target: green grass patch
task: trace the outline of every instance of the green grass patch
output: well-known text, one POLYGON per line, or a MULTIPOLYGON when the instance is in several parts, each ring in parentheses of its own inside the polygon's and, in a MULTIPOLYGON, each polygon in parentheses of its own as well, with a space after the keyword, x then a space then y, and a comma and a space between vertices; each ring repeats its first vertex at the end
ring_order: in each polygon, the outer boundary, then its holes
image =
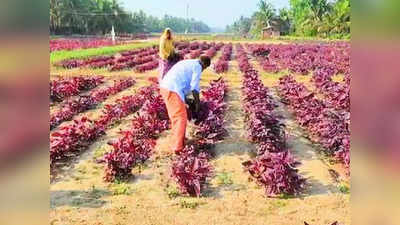
POLYGON ((217 182, 217 184, 222 185, 229 185, 233 184, 232 175, 231 173, 223 172, 222 173, 218 173, 216 176, 217 182))
POLYGON ((77 171, 81 174, 86 174, 87 173, 87 169, 86 165, 82 165, 84 164, 80 165, 77 167, 77 171))
POLYGON ((111 149, 108 145, 104 145, 96 149, 95 150, 93 156, 94 159, 97 160, 102 158, 105 154, 111 150, 111 149))
POLYGON ((290 194, 284 193, 281 194, 277 196, 279 199, 290 199, 295 198, 295 196, 290 194))
POLYGON ((341 36, 320 37, 314 36, 300 36, 289 35, 285 36, 273 37, 277 40, 290 41, 328 41, 326 42, 335 41, 348 41, 350 40, 350 36, 349 35, 341 36))
POLYGON ((170 186, 166 188, 165 191, 170 199, 172 199, 176 198, 180 196, 180 193, 177 187, 173 186, 170 186))
POLYGON ((348 185, 341 183, 343 184, 339 184, 338 187, 339 191, 344 194, 349 194, 350 192, 350 187, 348 185))
POLYGON ((110 188, 113 195, 129 195, 133 192, 132 191, 130 187, 129 184, 117 182, 117 183, 112 184, 110 188))
POLYGON ((95 56, 106 55, 110 55, 123 51, 131 50, 133 49, 149 47, 157 44, 157 42, 145 42, 141 43, 136 43, 113 46, 102 47, 100 48, 81 49, 70 51, 64 51, 66 50, 52 52, 50 55, 50 64, 67 59, 80 58, 85 58, 95 56))
POLYGON ((200 202, 196 200, 198 199, 192 200, 186 199, 188 200, 181 200, 179 203, 179 204, 181 208, 192 209, 196 209, 198 206, 206 204, 205 202, 200 202))
POLYGON ((279 200, 275 200, 271 202, 271 206, 270 204, 268 208, 270 210, 276 210, 287 206, 288 202, 287 204, 287 201, 279 200))

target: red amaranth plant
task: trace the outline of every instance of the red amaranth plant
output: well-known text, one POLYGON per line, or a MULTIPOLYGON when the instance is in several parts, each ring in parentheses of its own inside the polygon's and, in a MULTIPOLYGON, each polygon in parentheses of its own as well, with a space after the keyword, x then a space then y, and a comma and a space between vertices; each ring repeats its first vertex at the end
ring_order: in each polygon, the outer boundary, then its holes
POLYGON ((340 73, 346 73, 350 67, 350 44, 347 42, 343 42, 339 43, 319 44, 281 44, 277 45, 273 44, 247 44, 247 48, 253 56, 257 58, 261 66, 268 72, 276 72, 287 69, 291 72, 294 73, 306 75, 311 72, 319 68, 328 68, 333 71, 332 75, 340 73))
POLYGON ((56 51, 67 50, 81 49, 94 48, 105 46, 109 46, 117 44, 118 45, 123 44, 126 42, 119 40, 113 43, 113 41, 109 39, 95 38, 78 38, 70 39, 60 38, 56 38, 58 39, 53 39, 49 41, 50 48, 50 52, 56 51))
POLYGON ((56 127, 63 122, 70 120, 76 115, 87 110, 95 108, 97 105, 103 101, 109 96, 113 95, 134 85, 135 83, 134 79, 128 78, 130 79, 123 79, 118 81, 114 81, 114 85, 109 87, 104 88, 94 91, 88 95, 82 96, 77 97, 79 98, 69 100, 65 102, 60 106, 60 110, 55 113, 51 115, 50 122, 50 131, 56 127))
POLYGON ((231 58, 233 48, 231 43, 229 43, 222 48, 222 55, 214 65, 214 69, 216 73, 223 73, 228 71, 229 67, 229 62, 231 58))
POLYGON ((117 141, 112 143, 113 149, 111 152, 105 154, 103 161, 107 164, 106 165, 104 180, 108 182, 113 182, 115 179, 124 180, 128 179, 130 177, 132 168, 139 163, 143 162, 149 158, 151 154, 151 152, 155 145, 155 141, 152 139, 137 139, 135 133, 131 131, 120 132, 124 135, 117 141))
POLYGON ((135 67, 135 71, 139 73, 143 73, 149 70, 152 70, 158 67, 159 62, 158 61, 156 58, 153 58, 153 60, 145 64, 139 65, 135 67))
POLYGON ((212 59, 217 53, 217 51, 215 47, 211 47, 210 49, 206 51, 204 55, 205 55, 212 59))
POLYGON ((216 73, 222 73, 228 71, 229 67, 229 63, 228 61, 218 60, 214 65, 214 69, 216 73))
POLYGON ((271 197, 276 196, 283 193, 286 194, 299 194, 303 190, 305 183, 305 179, 300 177, 298 174, 298 170, 294 168, 299 163, 294 160, 289 151, 285 151, 283 152, 274 153, 266 152, 261 155, 250 161, 244 162, 243 164, 245 168, 256 181, 261 185, 265 187, 266 194, 271 197))
POLYGON ((77 95, 83 91, 86 91, 94 88, 103 83, 104 83, 104 77, 102 76, 97 76, 93 77, 74 77, 65 79, 61 78, 54 80, 50 82, 50 100, 52 101, 59 102, 63 100, 64 98, 72 96, 77 95))
POLYGON ((190 53, 188 57, 188 59, 195 59, 199 57, 201 55, 202 51, 201 49, 197 49, 199 50, 195 50, 190 53))
POLYGON ((74 120, 72 124, 61 128, 56 132, 52 133, 50 139, 50 159, 51 163, 52 163, 69 155, 78 152, 82 149, 86 148, 99 136, 104 134, 104 130, 99 128, 95 126, 95 123, 83 116, 80 120, 74 120))
POLYGON ((195 135, 197 139, 190 145, 186 146, 184 150, 174 160, 172 166, 172 173, 171 175, 178 184, 182 193, 191 195, 192 196, 200 196, 202 190, 206 183, 207 178, 211 177, 212 173, 212 168, 208 161, 211 157, 210 151, 216 141, 221 140, 226 133, 226 131, 223 126, 224 120, 224 114, 226 110, 226 106, 224 102, 224 97, 226 93, 227 86, 223 79, 220 79, 210 82, 210 86, 202 92, 202 110, 200 114, 196 114, 190 111, 194 108, 192 106, 189 110, 189 114, 194 115, 196 120, 195 123, 196 124, 195 135))
POLYGON ((280 79, 279 90, 284 99, 292 108, 300 125, 306 128, 312 134, 311 138, 315 141, 320 143, 325 149, 328 154, 336 155, 341 162, 343 162, 346 167, 349 168, 350 158, 349 159, 350 143, 349 139, 350 133, 350 113, 346 111, 337 111, 333 108, 329 108, 325 102, 315 97, 313 93, 308 90, 304 85, 299 83, 291 76, 286 76, 281 78, 280 79))
POLYGON ((257 144, 257 158, 243 163, 244 167, 250 174, 266 191, 267 196, 272 196, 284 193, 289 194, 298 194, 303 188, 305 180, 299 175, 294 167, 298 164, 291 156, 286 144, 286 135, 284 129, 284 125, 278 120, 273 111, 276 106, 273 101, 268 89, 263 84, 258 76, 258 72, 253 69, 250 64, 243 48, 239 44, 237 48, 239 52, 238 60, 240 60, 239 66, 243 66, 240 71, 243 71, 243 85, 242 89, 243 93, 244 109, 246 116, 247 128, 249 132, 249 136, 250 140, 257 144))
POLYGON ((127 179, 132 175, 131 170, 139 163, 143 163, 150 157, 155 146, 155 141, 160 133, 167 129, 169 125, 169 121, 166 107, 163 100, 159 94, 155 94, 155 89, 154 92, 143 96, 146 98, 141 109, 132 121, 132 127, 127 131, 122 131, 123 136, 110 144, 113 146, 113 150, 105 155, 102 162, 105 162, 106 166, 104 180, 108 182, 112 182, 116 179, 127 179))
POLYGON ((57 161, 68 157, 71 153, 78 152, 85 149, 99 137, 104 134, 106 129, 111 123, 124 117, 131 113, 137 111, 149 96, 152 96, 152 94, 156 88, 153 86, 149 86, 140 89, 137 94, 133 96, 125 97, 121 100, 117 100, 116 104, 106 108, 105 110, 98 120, 94 121, 88 120, 86 117, 79 120, 75 120, 73 124, 70 124, 60 127, 58 131, 51 134, 50 137, 50 160, 52 165, 57 161))
POLYGON ((182 153, 176 157, 172 164, 172 176, 178 184, 180 189, 182 193, 191 195, 199 197, 207 179, 211 177, 212 173, 212 168, 208 161, 209 157, 205 152, 197 154, 194 152, 196 151, 194 146, 186 146, 182 153))
POLYGON ((313 75, 312 80, 317 88, 317 90, 325 96, 327 100, 326 101, 328 104, 338 110, 345 110, 350 113, 350 85, 346 83, 333 82, 331 76, 335 73, 326 68, 322 68, 315 71, 313 75))
POLYGON ((115 64, 111 67, 108 69, 111 71, 118 71, 120 70, 133 68, 136 66, 140 67, 139 66, 150 63, 157 60, 152 56, 141 56, 143 57, 135 56, 137 57, 130 56, 127 60, 123 62, 119 62, 115 64))
POLYGON ((99 68, 108 67, 110 71, 116 71, 129 68, 132 68, 136 66, 151 62, 153 58, 157 56, 158 48, 154 47, 147 48, 142 49, 123 52, 120 53, 121 57, 113 56, 97 56, 86 59, 70 59, 55 63, 56 66, 63 67, 69 69, 78 67, 82 67, 99 68))

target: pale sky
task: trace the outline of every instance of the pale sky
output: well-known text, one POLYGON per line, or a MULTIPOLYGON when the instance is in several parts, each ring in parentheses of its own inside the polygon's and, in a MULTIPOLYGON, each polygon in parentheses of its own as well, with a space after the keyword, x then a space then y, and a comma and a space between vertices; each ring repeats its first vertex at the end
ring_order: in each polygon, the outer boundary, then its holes
MULTIPOLYGON (((186 18, 186 5, 189 4, 189 17, 202 21, 211 27, 225 28, 226 25, 230 25, 242 15, 245 16, 250 16, 257 8, 258 0, 119 0, 126 10, 135 11, 142 10, 146 13, 154 16, 161 17, 166 14, 174 16, 186 18)), ((289 6, 289 0, 268 0, 278 9, 289 6)))

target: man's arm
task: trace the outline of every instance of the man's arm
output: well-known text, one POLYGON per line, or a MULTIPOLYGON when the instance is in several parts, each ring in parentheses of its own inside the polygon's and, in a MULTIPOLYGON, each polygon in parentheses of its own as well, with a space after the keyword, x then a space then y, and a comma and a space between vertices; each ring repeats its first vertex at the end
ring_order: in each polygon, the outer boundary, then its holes
POLYGON ((195 67, 193 70, 192 79, 190 84, 193 97, 194 97, 195 107, 196 112, 198 112, 200 108, 200 102, 199 95, 200 89, 199 87, 200 79, 202 71, 201 67, 195 67))
POLYGON ((200 108, 200 103, 199 92, 195 90, 192 91, 193 98, 194 96, 195 110, 197 112, 199 112, 200 108))

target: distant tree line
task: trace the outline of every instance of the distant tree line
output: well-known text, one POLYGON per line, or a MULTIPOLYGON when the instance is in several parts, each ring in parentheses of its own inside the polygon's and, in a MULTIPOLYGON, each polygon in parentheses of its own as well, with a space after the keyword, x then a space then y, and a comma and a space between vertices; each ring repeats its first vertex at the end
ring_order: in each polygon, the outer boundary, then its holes
POLYGON ((226 32, 233 33, 243 36, 254 37, 259 37, 263 28, 274 25, 278 27, 283 35, 308 36, 312 37, 335 38, 350 38, 350 0, 290 0, 290 7, 281 9, 277 12, 273 5, 266 0, 260 0, 257 11, 250 17, 241 17, 231 25, 226 27, 226 32))
POLYGON ((172 16, 166 15, 162 18, 158 18, 150 15, 146 15, 143 11, 131 12, 125 10, 117 0, 50 0, 50 30, 51 34, 105 34, 110 32, 112 25, 118 33, 134 33, 161 32, 164 28, 169 27, 175 32, 183 32, 187 31, 193 33, 201 33, 210 32, 209 26, 202 22, 194 19, 189 20, 172 16))

